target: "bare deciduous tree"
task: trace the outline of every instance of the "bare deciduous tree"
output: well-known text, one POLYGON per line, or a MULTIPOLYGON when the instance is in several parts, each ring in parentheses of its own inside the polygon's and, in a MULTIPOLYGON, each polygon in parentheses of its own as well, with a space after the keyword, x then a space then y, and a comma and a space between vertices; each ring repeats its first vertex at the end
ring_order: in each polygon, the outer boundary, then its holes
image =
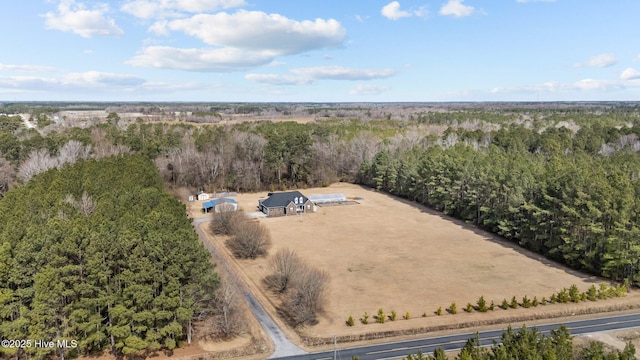
POLYGON ((306 324, 315 324, 317 321, 316 316, 319 311, 321 311, 326 302, 325 291, 328 285, 329 275, 325 272, 305 265, 295 276, 291 287, 287 292, 283 302, 295 326, 306 324))
POLYGON ((244 322, 241 310, 238 304, 238 300, 236 288, 231 282, 225 281, 224 280, 216 291, 215 298, 215 306, 214 327, 216 334, 223 338, 227 339, 239 334, 243 329, 244 322))
POLYGON ((210 229, 214 234, 219 235, 231 235, 233 232, 237 222, 241 222, 243 220, 244 216, 242 212, 236 211, 229 207, 222 207, 219 212, 212 213, 212 220, 210 223, 210 229))
POLYGON ((304 266, 301 260, 293 250, 287 249, 280 249, 272 256, 269 262, 269 267, 272 273, 266 277, 265 281, 270 288, 279 293, 284 293, 289 287, 295 276, 304 266))
POLYGON ((15 170, 11 163, 2 157, 0 157, 0 197, 2 197, 5 192, 8 191, 11 184, 15 179, 15 170))
POLYGON ((263 225, 256 221, 245 219, 237 222, 232 222, 232 233, 233 235, 226 243, 229 248, 234 255, 239 258, 254 259, 260 256, 266 255, 268 250, 271 245, 271 239, 268 229, 263 225))
POLYGON ((65 201, 75 207, 78 211, 87 216, 92 214, 97 206, 95 203, 85 190, 79 200, 75 200, 71 194, 69 194, 65 197, 65 201))
POLYGON ((44 149, 39 149, 31 152, 26 160, 20 165, 18 173, 20 178, 27 182, 34 176, 47 170, 58 166, 58 159, 54 157, 51 157, 48 151, 44 149))
POLYGON ((58 162, 60 167, 65 163, 75 163, 77 160, 82 159, 87 160, 90 156, 91 146, 85 146, 80 142, 75 140, 71 140, 61 147, 58 153, 58 162))

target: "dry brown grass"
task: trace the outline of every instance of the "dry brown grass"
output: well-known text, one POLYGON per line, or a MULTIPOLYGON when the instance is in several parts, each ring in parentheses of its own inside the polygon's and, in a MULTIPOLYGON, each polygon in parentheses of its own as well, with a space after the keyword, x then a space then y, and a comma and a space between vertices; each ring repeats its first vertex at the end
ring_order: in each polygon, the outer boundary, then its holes
MULTIPOLYGON (((407 201, 351 184, 339 183, 327 188, 303 189, 305 195, 342 192, 349 198, 364 197, 358 205, 320 207, 317 213, 296 217, 259 219, 270 229, 273 241, 272 254, 283 248, 293 249, 305 262, 330 274, 328 304, 317 325, 298 330, 303 336, 330 337, 334 334, 347 336, 380 331, 405 331, 411 328, 446 328, 464 323, 484 324, 495 323, 498 317, 515 319, 567 315, 582 313, 597 303, 603 312, 607 308, 624 308, 638 302, 635 292, 622 300, 609 300, 593 303, 550 305, 533 309, 499 310, 483 314, 478 313, 436 316, 433 312, 440 306, 446 309, 453 300, 461 307, 470 302, 474 304, 480 296, 497 305, 504 299, 528 297, 549 298, 552 293, 576 283, 582 292, 602 279, 577 273, 468 225, 407 201), (374 314, 380 308, 402 314, 409 311, 413 319, 376 324, 345 326, 345 321, 350 314, 359 319, 365 311, 374 314)), ((243 276, 254 289, 261 289, 259 296, 271 312, 281 305, 275 295, 266 290, 263 280, 269 273, 268 258, 238 262, 243 276)), ((266 193, 241 194, 235 199, 246 212, 255 211, 258 199, 266 193)))

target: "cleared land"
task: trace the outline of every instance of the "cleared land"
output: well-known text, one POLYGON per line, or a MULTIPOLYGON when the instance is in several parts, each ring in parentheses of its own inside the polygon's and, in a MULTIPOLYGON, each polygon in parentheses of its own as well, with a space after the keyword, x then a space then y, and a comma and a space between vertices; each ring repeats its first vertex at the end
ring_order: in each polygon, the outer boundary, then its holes
MULTIPOLYGON (((481 295, 499 305, 503 298, 509 300, 514 296, 521 301, 523 296, 546 298, 563 288, 576 284, 582 292, 601 279, 574 272, 466 224, 443 216, 424 207, 356 185, 341 183, 329 187, 300 190, 306 195, 326 193, 343 193, 349 198, 362 197, 357 205, 319 207, 317 212, 298 217, 259 219, 270 229, 273 241, 272 254, 280 248, 291 248, 310 264, 331 274, 328 306, 318 325, 300 330, 303 335, 321 337, 462 323, 502 317, 510 318, 524 316, 537 317, 541 313, 559 313, 568 314, 590 306, 611 306, 620 300, 607 300, 591 303, 550 305, 533 309, 498 310, 484 314, 465 314, 462 309, 469 303, 474 304, 481 295), (344 322, 350 314, 358 320, 366 310, 373 317, 380 307, 389 315, 392 309, 397 311, 399 319, 392 323, 363 325, 358 322, 355 327, 347 327, 344 322), (458 304, 459 315, 435 316, 434 311, 440 306, 445 310, 453 300, 458 304), (405 321, 402 317, 408 311, 413 319, 405 321)), ((271 312, 278 304, 277 297, 265 291, 261 280, 268 274, 268 259, 234 261, 253 289, 260 289, 262 301, 271 304, 271 312)), ((254 194, 240 194, 236 198, 241 208, 248 212, 255 211, 259 198, 267 196, 267 192, 254 194)), ((636 293, 628 295, 622 302, 638 301, 636 293)), ((195 209, 199 206, 197 202, 191 204, 195 209)))

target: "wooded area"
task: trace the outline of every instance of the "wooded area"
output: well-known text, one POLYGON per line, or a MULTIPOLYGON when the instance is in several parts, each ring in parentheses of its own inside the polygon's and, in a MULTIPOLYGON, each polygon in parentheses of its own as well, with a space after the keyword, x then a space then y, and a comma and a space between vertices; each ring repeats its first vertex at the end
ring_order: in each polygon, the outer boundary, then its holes
POLYGON ((219 281, 208 253, 198 241, 182 204, 163 190, 163 184, 152 162, 137 154, 94 160, 81 161, 41 173, 26 184, 6 193, 0 201, 0 334, 3 339, 77 340, 77 348, 51 347, 1 348, 4 354, 20 358, 50 354, 61 358, 106 350, 114 354, 131 354, 145 350, 174 349, 183 342, 190 342, 194 323, 214 310, 214 297, 219 281))
MULTIPOLYGON (((19 112, 31 111, 32 129, 17 115, 0 115, 0 263, 0 319, 0 335, 5 338, 33 337, 82 339, 79 347, 70 354, 108 349, 121 354, 145 349, 172 348, 190 339, 192 321, 205 314, 218 281, 181 205, 163 192, 163 185, 209 191, 239 191, 276 190, 328 185, 336 181, 355 182, 414 201, 478 226, 574 268, 636 285, 640 284, 640 105, 630 104, 514 104, 475 105, 334 105, 322 107, 291 105, 297 112, 304 111, 318 117, 311 123, 257 121, 205 126, 124 120, 111 111, 104 122, 75 126, 49 120, 56 109, 19 106, 19 112)), ((287 113, 287 105, 230 106, 240 112, 287 113)), ((10 106, 2 110, 12 114, 10 106)))

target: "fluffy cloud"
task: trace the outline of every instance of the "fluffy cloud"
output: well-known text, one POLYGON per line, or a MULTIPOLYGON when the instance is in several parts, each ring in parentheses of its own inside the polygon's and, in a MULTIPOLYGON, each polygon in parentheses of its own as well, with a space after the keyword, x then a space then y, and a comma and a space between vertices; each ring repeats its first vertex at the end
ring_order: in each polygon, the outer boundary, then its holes
POLYGON ((411 17, 412 15, 411 13, 406 11, 400 10, 400 4, 398 1, 394 1, 384 6, 381 10, 381 14, 387 18, 393 20, 397 20, 404 17, 411 17))
POLYGON ((393 1, 385 6, 381 9, 381 14, 385 17, 391 20, 397 20, 402 18, 415 16, 420 17, 424 17, 428 16, 428 11, 423 7, 421 7, 417 10, 410 11, 400 10, 400 3, 397 1, 393 1))
POLYGON ((578 63, 573 66, 577 67, 608 67, 616 64, 617 60, 614 55, 610 54, 599 54, 601 55, 594 56, 589 59, 584 63, 578 63))
POLYGON ((185 13, 192 13, 209 12, 221 9, 225 9, 239 7, 247 4, 245 0, 162 0, 158 1, 144 0, 129 1, 122 5, 121 10, 139 18, 149 19, 154 18, 163 18, 180 16, 185 13))
POLYGON ((368 84, 360 84, 350 91, 351 96, 352 95, 377 95, 390 90, 390 88, 385 86, 379 86, 368 84))
POLYGON ((270 63, 277 54, 269 51, 250 51, 234 48, 196 49, 187 49, 164 46, 151 46, 143 49, 142 53, 135 56, 126 63, 134 66, 176 69, 190 71, 215 72, 228 72, 245 70, 270 63))
POLYGON ((255 50, 270 50, 275 51, 282 55, 287 54, 295 54, 315 49, 340 46, 345 38, 346 32, 339 22, 333 19, 326 20, 322 19, 299 21, 290 19, 278 14, 268 14, 258 11, 240 10, 232 14, 224 12, 213 14, 199 14, 189 18, 170 21, 163 24, 157 31, 162 28, 174 31, 181 31, 188 35, 201 39, 205 44, 255 50))
POLYGON ((315 67, 291 69, 290 71, 295 76, 287 75, 265 74, 249 74, 245 76, 246 79, 262 83, 278 85, 293 85, 308 84, 318 80, 338 80, 357 81, 378 79, 385 78, 395 75, 397 71, 393 69, 384 69, 380 70, 348 68, 339 66, 322 66, 315 67))
POLYGON ((171 32, 181 32, 201 40, 213 48, 203 49, 188 49, 164 46, 148 46, 140 53, 127 62, 135 66, 146 66, 194 71, 226 72, 243 70, 271 63, 279 56, 298 54, 317 49, 341 47, 347 32, 339 22, 333 19, 321 19, 298 21, 290 19, 278 14, 268 14, 258 11, 240 10, 232 14, 222 12, 215 14, 199 14, 188 18, 158 21, 150 28, 154 33, 167 35, 171 32))
POLYGON ((463 4, 463 0, 450 0, 442 6, 439 13, 446 16, 463 17, 472 15, 475 11, 475 8, 472 6, 468 6, 463 4))
POLYGON ((86 38, 96 36, 120 36, 124 34, 123 30, 116 25, 114 20, 105 16, 109 10, 107 4, 102 4, 91 10, 87 9, 83 4, 77 3, 73 0, 61 0, 57 8, 57 12, 50 12, 44 15, 45 21, 45 26, 49 29, 59 30, 65 32, 71 32, 86 38))
POLYGON ((633 68, 626 68, 622 73, 620 77, 621 79, 626 80, 635 80, 640 79, 640 71, 637 70, 633 68))

